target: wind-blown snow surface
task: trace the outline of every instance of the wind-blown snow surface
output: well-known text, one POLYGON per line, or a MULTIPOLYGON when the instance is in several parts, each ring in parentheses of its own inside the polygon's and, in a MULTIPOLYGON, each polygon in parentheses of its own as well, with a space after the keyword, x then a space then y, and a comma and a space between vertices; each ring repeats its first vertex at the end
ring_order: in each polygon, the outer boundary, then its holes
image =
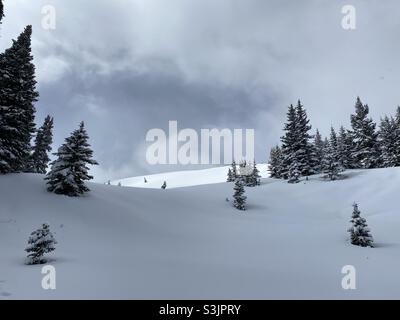
MULTIPOLYGON (((119 183, 123 186, 142 188, 153 188, 160 189, 165 180, 167 183, 167 188, 176 188, 192 186, 205 185, 226 182, 227 178, 227 173, 230 166, 223 166, 209 169, 199 170, 176 171, 150 175, 127 178, 111 182, 112 185, 118 185, 119 183), (144 179, 148 180, 146 183, 144 179)), ((260 176, 264 178, 269 177, 268 164, 258 164, 257 167, 260 172, 260 176)))
POLYGON ((313 177, 307 182, 293 185, 278 180, 264 179, 261 187, 245 189, 248 199, 248 211, 237 211, 225 198, 231 198, 232 184, 226 183, 162 190, 123 187, 89 184, 93 192, 82 198, 69 198, 46 192, 43 176, 26 174, 0 176, 0 299, 30 298, 48 299, 57 298, 166 298, 226 298, 231 299, 304 298, 400 298, 400 231, 400 215, 398 202, 400 179, 400 168, 361 171, 349 171, 345 180, 332 182, 321 181, 319 177, 313 177), (56 252, 50 255, 57 272, 57 289, 45 291, 41 287, 41 266, 24 266, 24 250, 29 234, 44 222, 48 222, 58 242, 56 252), (354 200, 358 202, 362 215, 366 217, 376 242, 376 248, 362 248, 349 245, 347 230, 354 200), (346 290, 341 288, 342 266, 355 265, 357 272, 357 290, 346 290))

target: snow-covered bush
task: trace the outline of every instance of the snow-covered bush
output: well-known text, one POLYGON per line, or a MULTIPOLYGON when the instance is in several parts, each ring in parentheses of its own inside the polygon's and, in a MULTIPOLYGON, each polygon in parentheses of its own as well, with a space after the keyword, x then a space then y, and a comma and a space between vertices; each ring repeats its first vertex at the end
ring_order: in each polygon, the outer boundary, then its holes
POLYGON ((27 259, 26 263, 30 265, 35 264, 42 264, 47 262, 47 260, 43 258, 44 254, 51 252, 55 250, 55 244, 58 244, 50 231, 49 225, 45 223, 41 228, 31 233, 31 234, 28 240, 28 247, 24 250, 29 253, 27 259))
POLYGON ((352 227, 348 229, 350 234, 351 244, 364 247, 370 246, 368 247, 373 247, 373 238, 370 233, 370 229, 369 229, 365 219, 361 217, 361 213, 358 208, 358 205, 355 203, 353 207, 352 219, 349 221, 352 223, 352 227))

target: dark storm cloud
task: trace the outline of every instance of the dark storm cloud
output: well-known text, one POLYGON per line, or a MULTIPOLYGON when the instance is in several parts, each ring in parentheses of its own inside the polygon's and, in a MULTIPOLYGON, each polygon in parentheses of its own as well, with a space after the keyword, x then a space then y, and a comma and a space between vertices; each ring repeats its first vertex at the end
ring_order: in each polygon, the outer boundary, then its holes
POLYGON ((166 128, 169 120, 178 120, 178 128, 256 128, 256 156, 259 162, 267 159, 267 149, 278 142, 288 104, 301 98, 308 111, 314 127, 318 127, 326 134, 330 125, 347 124, 357 94, 370 104, 372 114, 377 121, 381 114, 392 112, 400 101, 398 86, 399 17, 400 7, 397 1, 305 1, 173 0, 169 1, 155 0, 67 0, 15 0, 6 2, 6 18, 2 26, 1 48, 7 47, 28 22, 34 26, 33 47, 41 97, 37 105, 39 123, 48 112, 56 118, 55 147, 82 120, 86 121, 96 156, 101 165, 93 171, 99 181, 132 175, 171 169, 164 167, 151 167, 145 164, 145 137, 147 130, 157 127, 166 128), (343 31, 341 7, 347 4, 355 5, 357 12, 357 30, 343 31), (41 27, 42 7, 49 4, 55 7, 57 15, 57 30, 45 30, 41 27))

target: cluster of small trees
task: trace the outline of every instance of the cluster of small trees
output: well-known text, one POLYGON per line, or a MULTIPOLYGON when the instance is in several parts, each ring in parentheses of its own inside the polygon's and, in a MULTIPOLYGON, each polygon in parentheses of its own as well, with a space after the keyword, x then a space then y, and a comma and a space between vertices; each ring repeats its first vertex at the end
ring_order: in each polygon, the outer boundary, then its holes
POLYGON ((236 180, 240 180, 243 182, 244 186, 251 187, 259 186, 261 177, 258 169, 254 160, 253 163, 248 163, 245 159, 237 165, 235 161, 232 162, 231 168, 228 169, 227 178, 227 182, 235 182, 236 180))
POLYGON ((255 161, 253 163, 249 163, 245 160, 240 162, 238 166, 234 160, 232 163, 231 168, 229 168, 227 178, 227 182, 234 182, 234 193, 233 197, 234 199, 233 206, 239 210, 246 210, 246 204, 245 187, 252 187, 259 186, 261 177, 255 161))
POLYGON ((382 119, 378 130, 376 124, 369 116, 369 108, 367 104, 363 104, 358 96, 355 106, 355 113, 351 115, 351 130, 347 130, 342 125, 337 133, 332 127, 329 138, 323 138, 317 129, 315 135, 310 134, 311 126, 303 105, 298 101, 297 106, 290 105, 287 114, 287 121, 284 127, 285 134, 281 139, 282 145, 271 148, 269 164, 271 177, 284 179, 291 183, 297 183, 301 177, 317 173, 322 173, 331 180, 337 179, 342 171, 346 169, 372 168, 400 166, 400 106, 394 118, 386 116, 382 119))
MULTIPOLYGON (((50 160, 48 154, 51 150, 53 125, 53 118, 48 115, 45 119, 44 124, 36 131, 35 116, 36 112, 34 104, 38 100, 39 94, 36 89, 35 68, 31 51, 31 42, 32 28, 29 24, 15 41, 13 40, 12 46, 0 54, 0 174, 4 174, 20 172, 27 172, 45 174, 50 160), (30 144, 35 135, 34 144, 30 144)), ((88 173, 87 164, 98 164, 92 158, 92 151, 88 142, 88 137, 82 121, 78 130, 74 131, 54 155, 58 157, 51 165, 51 169, 46 178, 49 191, 70 196, 77 196, 89 190, 85 185, 83 181, 93 179, 88 173)), ((0 23, 3 16, 3 4, 0 0, 0 23)))

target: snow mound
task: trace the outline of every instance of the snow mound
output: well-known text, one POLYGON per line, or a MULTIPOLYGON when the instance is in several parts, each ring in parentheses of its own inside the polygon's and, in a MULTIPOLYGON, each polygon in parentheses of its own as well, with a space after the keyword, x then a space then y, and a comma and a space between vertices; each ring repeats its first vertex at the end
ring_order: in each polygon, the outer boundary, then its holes
MULTIPOLYGON (((231 166, 223 166, 214 168, 199 170, 176 171, 143 176, 134 177, 117 180, 111 182, 112 185, 118 185, 120 182, 122 186, 128 187, 145 188, 151 188, 160 189, 164 181, 167 181, 167 189, 192 186, 221 183, 226 182, 228 170, 231 166), (147 182, 144 182, 146 178, 147 182)), ((261 177, 265 178, 269 177, 268 164, 258 164, 257 167, 259 169, 261 177)))
POLYGON ((260 187, 246 188, 247 211, 236 210, 232 205, 233 183, 224 183, 163 190, 136 188, 124 188, 90 183, 91 193, 81 198, 70 198, 46 192, 43 176, 30 174, 13 174, 0 177, 0 299, 214 299, 301 299, 314 298, 353 299, 364 298, 373 299, 400 299, 398 269, 400 262, 400 214, 397 200, 400 182, 400 168, 347 171, 344 181, 323 181, 318 175, 294 185, 278 180, 264 178, 260 187), (24 250, 30 233, 47 222, 58 243, 55 252, 48 255, 56 270, 57 290, 42 290, 41 266, 28 266, 24 264, 26 254, 24 250), (357 247, 350 244, 347 231, 354 201, 358 203, 362 216, 366 218, 375 241, 374 248, 357 247), (342 267, 350 264, 356 268, 356 290, 342 290, 342 267))

